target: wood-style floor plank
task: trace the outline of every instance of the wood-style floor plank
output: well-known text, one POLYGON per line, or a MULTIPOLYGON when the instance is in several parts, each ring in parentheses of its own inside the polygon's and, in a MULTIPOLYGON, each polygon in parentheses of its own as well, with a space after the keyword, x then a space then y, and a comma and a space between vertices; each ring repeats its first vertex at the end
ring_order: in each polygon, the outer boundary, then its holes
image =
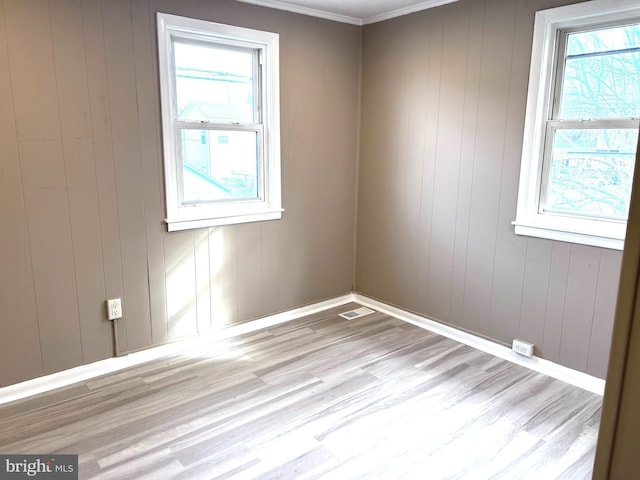
POLYGON ((0 453, 78 453, 80 479, 355 479, 360 478, 440 480, 499 479, 573 480, 590 478, 601 409, 601 397, 502 360, 377 312, 349 321, 336 315, 351 308, 347 305, 257 332, 225 340, 0 407, 0 453))

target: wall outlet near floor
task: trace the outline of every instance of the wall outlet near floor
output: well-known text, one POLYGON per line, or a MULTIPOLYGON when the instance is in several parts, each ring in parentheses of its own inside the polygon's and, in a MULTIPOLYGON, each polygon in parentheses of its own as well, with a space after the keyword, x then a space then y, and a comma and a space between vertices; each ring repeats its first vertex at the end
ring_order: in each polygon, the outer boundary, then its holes
POLYGON ((527 357, 532 357, 534 352, 534 344, 518 339, 514 339, 512 345, 512 350, 517 353, 523 355, 527 357))
POLYGON ((122 318, 122 306, 120 297, 113 299, 107 299, 107 312, 109 320, 114 320, 122 318))

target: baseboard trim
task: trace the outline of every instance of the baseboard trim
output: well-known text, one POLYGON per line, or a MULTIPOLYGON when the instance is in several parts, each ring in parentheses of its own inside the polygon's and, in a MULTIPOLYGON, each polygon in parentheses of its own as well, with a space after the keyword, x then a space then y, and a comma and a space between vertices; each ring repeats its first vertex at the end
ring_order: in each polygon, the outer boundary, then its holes
POLYGON ((115 357, 36 378, 5 387, 0 388, 0 405, 18 400, 83 381, 198 347, 220 340, 231 338, 294 320, 306 316, 353 302, 373 309, 503 359, 547 375, 596 394, 603 395, 605 384, 604 380, 538 357, 527 358, 514 353, 508 347, 428 318, 385 303, 358 293, 352 293, 315 303, 195 337, 143 350, 119 357, 115 357))
POLYGON ((605 380, 596 377, 535 356, 530 358, 516 354, 510 348, 500 344, 441 323, 424 316, 418 315, 355 292, 352 297, 354 302, 363 305, 443 336, 503 359, 547 375, 583 389, 600 395, 604 395, 605 380))
POLYGON ((348 294, 308 305, 209 333, 199 336, 154 347, 117 357, 111 358, 61 371, 12 385, 0 388, 0 405, 18 400, 66 386, 147 362, 205 345, 209 343, 234 337, 291 321, 309 315, 350 303, 354 301, 354 294, 348 294))

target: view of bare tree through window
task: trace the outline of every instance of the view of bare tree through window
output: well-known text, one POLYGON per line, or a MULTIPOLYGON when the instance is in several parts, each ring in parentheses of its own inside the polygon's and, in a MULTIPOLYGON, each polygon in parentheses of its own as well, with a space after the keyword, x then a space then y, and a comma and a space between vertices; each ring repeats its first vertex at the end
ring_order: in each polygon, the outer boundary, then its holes
POLYGON ((638 120, 640 116, 640 23, 566 34, 561 92, 547 133, 550 137, 550 158, 543 211, 626 221, 628 211, 638 134, 638 120))

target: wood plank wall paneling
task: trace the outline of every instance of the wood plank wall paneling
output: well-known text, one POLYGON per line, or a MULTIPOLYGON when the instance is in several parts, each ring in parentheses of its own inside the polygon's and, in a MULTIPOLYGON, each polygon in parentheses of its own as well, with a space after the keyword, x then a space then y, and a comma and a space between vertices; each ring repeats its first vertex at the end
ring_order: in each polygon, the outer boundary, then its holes
POLYGON ((604 378, 606 371, 621 252, 516 236, 510 223, 515 215, 534 15, 537 10, 575 2, 568 0, 462 0, 434 9, 364 27, 362 124, 359 187, 356 286, 358 291, 507 344, 517 337, 536 343, 537 355, 604 378), (416 115, 423 107, 427 109, 421 122, 416 115), (421 184, 415 185, 416 171, 421 172, 421 184))
POLYGON ((312 220, 306 222, 306 236, 309 247, 307 267, 306 297, 317 296, 324 298, 334 297, 352 287, 353 265, 345 264, 344 259, 333 254, 334 249, 339 245, 339 250, 346 251, 353 249, 354 218, 352 205, 355 200, 355 172, 350 163, 342 162, 336 163, 329 169, 326 165, 327 158, 340 158, 341 152, 350 151, 358 130, 358 109, 347 110, 344 115, 334 115, 341 107, 358 101, 359 82, 351 81, 351 68, 359 68, 360 43, 342 46, 340 31, 343 27, 340 23, 331 23, 322 29, 316 22, 309 40, 311 44, 306 52, 313 52, 310 60, 325 74, 323 78, 315 78, 312 92, 302 88, 299 92, 299 97, 324 98, 329 100, 329 108, 313 109, 311 122, 313 142, 312 160, 307 163, 305 184, 312 185, 320 192, 326 192, 323 202, 311 200, 306 206, 306 217, 312 220), (335 134, 329 137, 317 133, 322 131, 322 125, 334 124, 335 134), (347 55, 335 55, 335 51, 348 47, 347 55), (324 28, 334 31, 323 41, 324 28), (335 285, 333 278, 344 279, 335 285), (327 229, 326 225, 333 226, 327 229))
POLYGON ((569 266, 569 273, 565 301, 565 305, 560 344, 560 355, 559 362, 579 370, 586 370, 587 364, 596 294, 602 249, 581 245, 572 245, 569 266))
POLYGON ((609 343, 602 340, 611 338, 613 326, 611 320, 615 314, 622 258, 618 251, 602 250, 593 317, 590 335, 590 342, 588 354, 587 372, 603 378, 608 374, 606 368, 609 357, 609 343))
MULTIPOLYGON (((495 283, 500 280, 501 255, 497 255, 498 216, 500 201, 500 188, 503 163, 503 150, 507 116, 509 83, 511 71, 512 41, 515 24, 515 12, 516 2, 506 2, 486 0, 481 55, 480 94, 477 113, 479 120, 476 126, 475 141, 475 157, 471 189, 471 203, 467 252, 467 265, 465 281, 464 312, 467 327, 473 331, 486 332, 495 339, 496 330, 494 326, 500 307, 492 301, 492 290, 495 283)), ((517 275, 512 279, 517 281, 517 275)))
POLYGON ((160 106, 158 100, 159 80, 156 74, 157 58, 154 41, 156 35, 154 19, 147 0, 135 0, 130 3, 133 27, 133 49, 135 61, 136 96, 138 104, 138 113, 143 182, 144 207, 145 217, 148 279, 149 285, 149 300, 152 340, 155 345, 167 341, 166 279, 165 275, 164 226, 162 220, 164 216, 164 197, 162 193, 163 181, 162 162, 159 163, 161 148, 160 106))
POLYGON ((278 281, 279 277, 279 248, 278 244, 279 226, 276 222, 266 222, 260 225, 261 231, 260 239, 261 253, 261 264, 260 262, 261 273, 260 277, 262 308, 263 314, 279 311, 280 307, 279 294, 280 286, 278 281))
POLYGON ((125 318, 115 324, 120 353, 137 350, 349 292, 352 288, 359 74, 361 28, 225 0, 0 0, 0 223, 0 303, 3 307, 0 324, 0 386, 113 356, 112 326, 106 319, 105 298, 122 297, 125 318), (166 234, 164 223, 163 170, 155 24, 158 11, 281 33, 282 178, 285 213, 281 221, 166 234))
POLYGON ((261 226, 256 223, 236 225, 236 243, 238 251, 243 253, 236 258, 237 277, 238 318, 255 318, 260 316, 262 312, 262 269, 261 226), (261 240, 258 242, 253 241, 256 238, 261 240))
MULTIPOLYGON (((559 361, 561 336, 565 311, 571 249, 571 245, 563 242, 552 242, 551 265, 544 326, 541 352, 544 357, 555 362, 559 361)), ((538 257, 530 262, 539 261, 546 261, 545 255, 542 254, 538 257)))
MULTIPOLYGON (((477 115, 480 96, 480 88, 481 56, 482 44, 479 40, 483 36, 485 15, 483 2, 475 2, 469 7, 466 19, 467 25, 463 25, 462 30, 466 26, 468 31, 466 46, 466 70, 464 90, 464 106, 462 116, 462 129, 458 136, 451 135, 452 143, 460 142, 460 166, 457 187, 457 196, 453 213, 455 220, 455 232, 453 244, 453 261, 450 302, 450 321, 461 326, 465 325, 464 303, 466 271, 467 267, 467 251, 469 236, 469 220, 471 209, 471 195, 475 156, 475 133, 479 119, 477 115)), ((464 22, 463 18, 457 13, 459 19, 464 22)), ((454 91, 454 95, 461 94, 454 91)))
POLYGON ((235 226, 211 228, 209 232, 209 279, 211 310, 211 328, 217 328, 237 323, 238 317, 237 272, 237 257, 236 230, 235 226))
MULTIPOLYGON (((90 115, 92 138, 96 172, 96 187, 98 196, 105 290, 105 298, 123 298, 122 249, 121 251, 115 172, 114 151, 111 128, 111 120, 106 65, 106 55, 101 6, 101 0, 82 0, 81 11, 83 22, 85 51, 86 75, 89 89, 90 115)), ((117 322, 116 327, 119 352, 128 352, 128 346, 125 322, 117 322)))
POLYGON ((553 242, 532 238, 527 242, 521 309, 519 313, 518 336, 524 338, 538 346, 538 355, 543 345, 544 338, 544 323, 547 311, 547 300, 551 286, 550 282, 551 268, 551 258, 553 242))
POLYGON ((3 223, 0 233, 0 262, 2 274, 0 276, 0 303, 3 309, 2 317, 14 320, 3 325, 3 333, 0 337, 0 365, 11 365, 10 369, 5 368, 0 370, 0 385, 13 383, 40 375, 43 370, 36 310, 31 258, 28 233, 25 217, 24 194, 12 95, 11 78, 9 72, 8 48, 4 7, 0 3, 0 217, 3 223))
MULTIPOLYGON (((367 75, 362 77, 361 134, 360 161, 358 176, 358 202, 366 200, 368 206, 358 205, 356 261, 356 286, 358 290, 380 295, 390 292, 383 270, 390 276, 389 261, 393 253, 390 249, 391 244, 385 239, 391 230, 388 226, 392 216, 390 212, 394 199, 394 195, 377 195, 376 191, 385 191, 379 179, 383 178, 390 183, 393 178, 393 169, 385 169, 384 157, 387 155, 383 148, 390 148, 389 142, 383 142, 385 124, 383 120, 386 113, 390 118, 389 106, 396 89, 384 89, 390 71, 397 67, 398 56, 389 55, 394 48, 384 48, 387 41, 390 47, 395 47, 396 36, 386 34, 386 28, 391 22, 381 22, 374 31, 366 30, 362 41, 368 47, 363 50, 363 75, 365 66, 367 75), (368 261, 381 252, 385 253, 374 263, 368 261), (374 101, 363 101, 367 98, 377 99, 374 101), (368 241, 363 241, 362 237, 366 237, 368 241), (368 53, 376 52, 375 56, 368 53)), ((423 58, 416 58, 417 66, 422 64, 423 58)), ((417 106, 422 104, 416 99, 417 106)), ((396 119, 402 121, 402 117, 396 119)))
POLYGON ((522 302, 527 242, 526 238, 514 235, 511 223, 516 206, 520 164, 508 160, 520 157, 522 146, 522 128, 520 122, 525 116, 525 104, 518 100, 526 98, 527 93, 529 62, 533 26, 528 20, 530 16, 529 8, 522 3, 516 3, 513 21, 511 57, 509 61, 510 69, 504 135, 502 143, 501 176, 499 187, 500 197, 497 216, 496 256, 494 262, 494 279, 492 289, 491 337, 510 343, 513 338, 519 336, 518 325, 514 320, 520 316, 522 302))
MULTIPOLYGON (((25 214, 28 233, 44 373, 48 373, 76 366, 82 362, 82 349, 71 219, 66 168, 62 135, 57 82, 49 4, 45 1, 5 2, 4 7, 10 73, 24 195, 25 214)), ((3 321, 14 321, 10 318, 3 321)))
MULTIPOLYGON (((424 133, 423 150, 414 152, 415 163, 412 169, 416 169, 420 173, 416 176, 420 181, 420 187, 416 191, 419 201, 419 209, 417 213, 418 225, 417 235, 413 236, 418 242, 418 260, 416 276, 417 281, 412 282, 412 289, 415 297, 415 292, 422 290, 420 298, 428 300, 429 274, 428 266, 432 258, 441 255, 437 248, 432 248, 432 242, 438 240, 433 238, 435 217, 434 208, 436 183, 435 176, 437 165, 436 158, 438 134, 441 128, 439 102, 444 93, 441 83, 443 73, 442 69, 443 55, 443 32, 447 25, 443 25, 443 19, 441 15, 432 19, 426 33, 426 43, 427 47, 426 64, 427 79, 425 97, 424 133), (427 289, 422 289, 423 284, 427 289)), ((410 252, 398 245, 403 254, 406 264, 411 265, 416 263, 411 256, 410 252)), ((421 88, 423 81, 419 75, 408 75, 416 87, 421 88)), ((413 63, 413 57, 420 51, 413 50, 411 56, 405 56, 404 61, 405 68, 413 63)), ((429 308, 424 300, 419 304, 422 309, 429 308)), ((415 216, 405 218, 408 222, 415 223, 415 216)), ((411 229, 403 225, 405 231, 411 235, 411 229)), ((417 146, 421 141, 415 142, 409 137, 409 141, 417 146)))
POLYGON ((166 271, 166 300, 168 320, 165 333, 157 334, 173 340, 197 334, 197 304, 196 271, 194 245, 194 231, 182 231, 168 236, 165 241, 166 249, 166 257, 165 261, 166 271))
POLYGON ((442 44, 450 46, 441 55, 441 84, 450 86, 439 95, 437 133, 435 148, 436 156, 446 161, 436 162, 434 176, 439 181, 433 184, 432 223, 431 240, 429 244, 430 255, 425 270, 425 281, 426 295, 421 296, 427 301, 421 306, 426 312, 427 308, 435 318, 449 318, 451 313, 452 280, 453 276, 456 227, 456 216, 451 214, 451 209, 456 207, 459 183, 461 175, 461 138, 464 121, 465 96, 457 93, 465 91, 467 67, 467 48, 470 23, 469 11, 463 12, 463 18, 457 18, 453 10, 447 9, 442 17, 442 44), (459 141, 450 141, 453 137, 459 141))
POLYGON ((309 69, 292 69, 286 66, 297 64, 303 60, 309 48, 304 32, 311 30, 313 23, 311 18, 301 18, 299 22, 289 23, 281 35, 280 55, 281 69, 281 91, 289 93, 281 97, 281 125, 288 125, 289 135, 281 135, 282 169, 282 200, 287 212, 283 217, 279 231, 280 285, 280 299, 283 304, 293 304, 302 303, 305 296, 304 292, 306 264, 305 251, 306 237, 305 198, 304 191, 305 185, 303 181, 306 164, 294 160, 305 144, 305 124, 293 122, 294 118, 305 118, 306 112, 304 101, 304 86, 309 85, 313 82, 313 72, 309 69), (298 38, 296 42, 285 41, 288 38, 298 38))
POLYGON ((204 333, 210 331, 212 326, 211 321, 211 298, 209 240, 209 229, 199 229, 194 235, 195 266, 196 284, 196 306, 197 332, 204 333))
POLYGON ((140 124, 137 91, 131 6, 128 0, 102 1, 103 28, 105 41, 107 81, 109 90, 109 107, 114 158, 123 279, 123 309, 134 322, 125 322, 129 350, 137 350, 152 343, 149 284, 147 266, 147 248, 144 194, 144 178, 142 165, 140 124))
POLYGON ((100 227, 99 202, 96 186, 96 166, 91 132, 89 91, 86 76, 77 73, 86 71, 81 5, 79 1, 54 0, 50 2, 56 78, 58 89, 58 96, 70 214, 81 338, 83 347, 83 361, 91 362, 103 359, 111 355, 112 349, 111 326, 106 317, 104 307, 105 289, 100 227))

